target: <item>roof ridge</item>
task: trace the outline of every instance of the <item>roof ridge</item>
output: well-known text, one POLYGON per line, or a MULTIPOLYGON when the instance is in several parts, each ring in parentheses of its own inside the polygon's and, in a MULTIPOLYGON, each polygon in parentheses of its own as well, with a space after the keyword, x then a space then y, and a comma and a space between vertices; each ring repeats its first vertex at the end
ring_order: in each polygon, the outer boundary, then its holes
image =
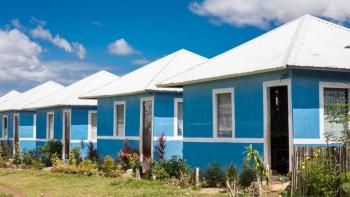
POLYGON ((180 52, 180 50, 178 51, 176 51, 174 55, 165 65, 161 70, 157 73, 156 74, 149 82, 149 84, 148 82, 144 88, 146 91, 147 89, 147 88, 158 76, 158 75, 168 68, 168 67, 171 63, 172 62, 176 59, 180 52))

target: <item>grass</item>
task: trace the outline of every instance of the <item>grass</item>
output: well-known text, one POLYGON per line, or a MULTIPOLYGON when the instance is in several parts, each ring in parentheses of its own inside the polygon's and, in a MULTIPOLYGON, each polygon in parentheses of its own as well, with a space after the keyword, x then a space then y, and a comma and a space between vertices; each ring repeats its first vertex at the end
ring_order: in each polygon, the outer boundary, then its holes
MULTIPOLYGON (((59 197, 68 196, 148 196, 208 196, 189 189, 183 189, 176 186, 163 183, 159 181, 141 180, 136 180, 124 178, 113 178, 97 176, 90 176, 66 174, 45 172, 45 171, 24 170, 10 169, 0 169, 0 186, 21 193, 25 196, 61 196, 59 197)), ((219 196, 226 196, 223 194, 219 194, 219 196)))

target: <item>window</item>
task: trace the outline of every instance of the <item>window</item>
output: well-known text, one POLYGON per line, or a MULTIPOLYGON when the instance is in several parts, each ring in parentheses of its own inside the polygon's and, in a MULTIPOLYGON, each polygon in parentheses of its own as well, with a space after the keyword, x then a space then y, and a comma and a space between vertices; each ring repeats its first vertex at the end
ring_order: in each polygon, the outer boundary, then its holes
POLYGON ((124 136, 125 134, 125 102, 123 102, 117 101, 119 102, 115 102, 114 111, 114 132, 115 136, 124 136))
POLYGON ((89 136, 90 134, 89 140, 94 141, 98 140, 97 139, 97 113, 95 112, 90 112, 90 132, 89 136))
POLYGON ((349 89, 343 88, 324 88, 323 94, 324 104, 324 134, 330 134, 334 136, 335 137, 341 137, 342 133, 348 126, 348 124, 344 124, 332 122, 330 119, 331 116, 332 118, 332 114, 341 114, 348 113, 349 109, 349 89))
POLYGON ((182 136, 183 134, 183 104, 182 99, 175 99, 175 109, 174 107, 175 113, 175 120, 174 124, 175 132, 175 136, 182 136))
POLYGON ((2 136, 4 138, 8 138, 8 116, 3 116, 2 125, 3 129, 1 130, 3 131, 2 136))
POLYGON ((47 117, 47 139, 53 139, 54 131, 54 113, 52 112, 48 112, 47 117))
POLYGON ((222 89, 214 90, 213 93, 213 98, 214 102, 213 106, 214 130, 214 137, 234 137, 233 114, 233 89, 229 88, 227 89, 222 89))

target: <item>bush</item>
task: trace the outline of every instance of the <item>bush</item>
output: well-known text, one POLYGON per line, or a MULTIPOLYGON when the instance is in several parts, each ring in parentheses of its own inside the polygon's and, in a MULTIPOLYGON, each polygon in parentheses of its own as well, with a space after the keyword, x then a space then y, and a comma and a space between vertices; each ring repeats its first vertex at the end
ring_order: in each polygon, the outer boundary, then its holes
POLYGON ((167 172, 169 173, 170 177, 174 177, 178 179, 184 176, 189 176, 190 172, 189 168, 186 162, 182 159, 175 156, 174 156, 168 161, 167 162, 167 172))
POLYGON ((44 165, 41 159, 37 157, 37 153, 34 151, 28 151, 20 154, 20 163, 24 165, 24 167, 29 168, 41 169, 45 166, 44 165))
POLYGON ((250 187, 253 182, 255 179, 255 172, 251 169, 247 168, 243 170, 239 176, 239 185, 244 188, 246 188, 250 187))
POLYGON ((102 170, 104 174, 104 176, 117 177, 121 176, 124 172, 119 165, 116 164, 111 156, 106 156, 103 160, 102 166, 102 170))
POLYGON ((94 175, 98 173, 97 165, 92 161, 88 159, 83 161, 79 164, 78 169, 80 174, 90 175, 94 175))
POLYGON ((79 147, 75 147, 70 151, 69 158, 69 163, 72 165, 79 165, 83 160, 81 156, 80 149, 79 147))
POLYGON ((166 151, 165 153, 166 145, 166 138, 164 136, 164 132, 162 135, 158 137, 156 146, 155 147, 156 150, 158 154, 159 160, 163 160, 165 159, 165 155, 166 151))
POLYGON ((57 140, 49 140, 44 146, 40 147, 39 151, 41 155, 41 159, 45 166, 52 166, 52 159, 56 156, 60 158, 62 158, 62 150, 63 146, 61 142, 57 140))
POLYGON ((119 153, 119 158, 124 169, 124 170, 131 169, 136 170, 136 166, 137 168, 139 165, 140 155, 138 150, 133 148, 129 147, 127 139, 126 141, 125 139, 124 144, 122 149, 119 153))
POLYGON ((207 183, 209 187, 223 187, 225 184, 225 175, 223 171, 221 169, 220 165, 216 163, 211 163, 209 166, 208 170, 207 168, 206 179, 207 183))
POLYGON ((99 161, 98 160, 98 152, 94 145, 94 143, 90 141, 87 147, 88 147, 88 154, 87 158, 92 161, 95 162, 99 161))
POLYGON ((152 166, 152 174, 155 180, 156 179, 163 180, 169 178, 170 178, 170 176, 168 172, 167 171, 167 162, 162 160, 158 162, 154 162, 152 166))

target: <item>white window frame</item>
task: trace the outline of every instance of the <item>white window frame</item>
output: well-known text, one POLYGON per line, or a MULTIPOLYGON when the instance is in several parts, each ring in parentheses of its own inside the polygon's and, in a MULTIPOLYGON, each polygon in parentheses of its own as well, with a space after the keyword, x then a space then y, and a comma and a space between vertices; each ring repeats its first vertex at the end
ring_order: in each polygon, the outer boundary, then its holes
POLYGON ((233 87, 229 88, 213 89, 212 92, 212 106, 213 124, 213 138, 235 138, 235 100, 234 98, 235 96, 233 87), (218 135, 217 124, 217 112, 216 114, 217 102, 216 95, 220 94, 224 94, 222 93, 230 93, 232 101, 231 101, 232 119, 232 136, 230 137, 219 137, 218 135))
POLYGON ((6 117, 7 121, 7 138, 6 139, 8 139, 9 123, 8 115, 3 115, 2 118, 2 138, 4 138, 5 140, 5 129, 4 120, 6 117))
POLYGON ((94 112, 96 115, 96 132, 97 130, 97 111, 95 110, 89 110, 88 113, 88 140, 94 142, 98 141, 97 140, 97 136, 96 139, 93 140, 92 137, 92 132, 91 134, 92 130, 92 126, 91 124, 92 124, 91 116, 94 112))
POLYGON ((324 90, 325 88, 344 89, 348 89, 349 97, 349 104, 350 102, 350 84, 337 82, 320 82, 319 85, 319 105, 320 129, 320 140, 324 142, 326 142, 325 136, 324 132, 325 132, 325 124, 324 109, 324 90))
POLYGON ((124 101, 115 101, 113 107, 114 112, 113 113, 113 136, 124 136, 126 135, 125 131, 126 125, 126 102, 124 101), (118 105, 124 105, 124 120, 123 135, 117 135, 117 126, 116 128, 117 122, 116 122, 117 120, 117 115, 116 110, 118 105))
POLYGON ((177 125, 178 121, 178 103, 180 103, 180 101, 183 105, 183 99, 181 98, 175 98, 174 101, 174 136, 181 137, 183 136, 184 132, 185 131, 182 131, 182 135, 178 135, 178 123, 177 125))
POLYGON ((55 123, 54 118, 54 112, 52 111, 48 112, 47 111, 46 120, 46 138, 47 140, 51 140, 54 139, 54 121, 55 123), (50 132, 49 127, 49 115, 52 115, 52 132, 50 132), (49 136, 49 131, 50 133, 50 139, 49 136))

